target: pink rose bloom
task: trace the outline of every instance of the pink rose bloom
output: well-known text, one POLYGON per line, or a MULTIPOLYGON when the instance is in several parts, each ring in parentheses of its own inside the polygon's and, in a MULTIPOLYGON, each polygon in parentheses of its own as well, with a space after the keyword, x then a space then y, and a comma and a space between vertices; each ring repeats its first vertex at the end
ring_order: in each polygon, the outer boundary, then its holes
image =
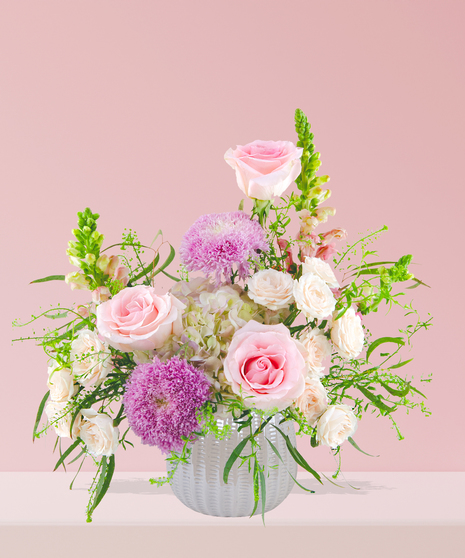
POLYGON ((229 149, 225 155, 225 160, 236 172, 236 177, 239 187, 247 197, 262 200, 272 200, 276 196, 281 196, 290 185, 299 175, 301 171, 301 158, 303 149, 295 146, 292 142, 284 141, 265 141, 257 140, 244 146, 237 146, 235 150, 229 149))
POLYGON ((182 313, 185 305, 169 293, 162 296, 157 295, 154 288, 146 286, 126 287, 110 300, 101 304, 97 308, 97 328, 104 339, 116 349, 126 352, 135 351, 146 351, 160 348, 171 334, 181 335, 182 331, 182 313))
POLYGON ((302 344, 291 337, 289 331, 283 324, 273 325, 263 325, 252 320, 234 334, 227 356, 224 362, 224 373, 227 380, 231 385, 234 393, 243 395, 245 405, 263 410, 274 409, 283 410, 293 403, 303 392, 305 387, 306 365, 306 351, 302 344))

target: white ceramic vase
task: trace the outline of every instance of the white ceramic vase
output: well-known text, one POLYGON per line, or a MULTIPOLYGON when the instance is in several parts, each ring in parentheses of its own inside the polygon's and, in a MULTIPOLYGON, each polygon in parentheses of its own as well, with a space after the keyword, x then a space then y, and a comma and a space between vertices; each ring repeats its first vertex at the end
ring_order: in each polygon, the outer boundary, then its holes
MULTIPOLYGON (((250 432, 250 428, 245 428, 238 432, 238 425, 230 418, 218 421, 219 426, 231 425, 230 435, 227 439, 218 440, 211 434, 197 440, 193 446, 189 464, 180 463, 174 474, 171 486, 174 493, 181 502, 193 510, 208 515, 226 517, 250 516, 254 508, 253 477, 246 464, 240 468, 241 459, 237 459, 230 472, 227 485, 223 480, 224 467, 233 450, 250 432)), ((266 494, 266 504, 265 511, 269 511, 278 506, 289 495, 294 483, 289 473, 296 479, 297 465, 288 451, 283 436, 271 425, 276 424, 290 439, 294 446, 296 440, 293 422, 286 422, 280 425, 278 421, 282 418, 279 414, 274 416, 257 438, 260 445, 258 453, 259 464, 265 464, 266 494), (283 464, 268 443, 266 437, 274 444, 283 460, 283 464)), ((260 417, 254 416, 252 426, 254 430, 260 426, 260 417)), ((247 455, 251 444, 247 444, 241 455, 247 455)), ((261 513, 262 505, 260 500, 256 513, 261 513)))

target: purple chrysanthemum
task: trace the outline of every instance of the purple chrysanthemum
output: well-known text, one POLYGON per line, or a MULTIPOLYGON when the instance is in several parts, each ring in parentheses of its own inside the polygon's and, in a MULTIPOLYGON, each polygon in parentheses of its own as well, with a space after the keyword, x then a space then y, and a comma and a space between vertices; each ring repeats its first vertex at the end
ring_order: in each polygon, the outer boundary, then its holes
POLYGON ((203 215, 191 226, 184 236, 179 250, 181 261, 189 271, 202 271, 205 275, 215 274, 215 280, 218 285, 221 281, 221 274, 228 281, 232 272, 233 265, 236 263, 240 278, 246 278, 249 271, 249 264, 248 259, 257 259, 257 250, 268 250, 268 243, 266 242, 264 230, 258 222, 251 219, 242 211, 203 215))
POLYGON ((154 445, 160 448, 163 452, 176 451, 182 449, 183 443, 181 436, 189 437, 200 426, 196 417, 196 412, 209 398, 210 384, 203 372, 187 362, 176 357, 164 362, 155 357, 152 363, 139 364, 132 373, 126 385, 126 390, 124 396, 124 406, 130 427, 141 439, 143 444, 154 445))

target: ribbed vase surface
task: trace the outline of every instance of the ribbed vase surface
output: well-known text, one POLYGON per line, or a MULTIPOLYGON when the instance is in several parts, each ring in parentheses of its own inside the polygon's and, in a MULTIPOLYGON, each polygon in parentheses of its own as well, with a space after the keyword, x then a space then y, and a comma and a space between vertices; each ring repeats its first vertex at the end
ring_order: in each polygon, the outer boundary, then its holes
MULTIPOLYGON (((252 473, 248 471, 247 463, 240 467, 241 459, 237 460, 230 471, 227 485, 223 480, 224 467, 233 450, 251 432, 248 427, 238 432, 238 426, 232 419, 218 420, 219 427, 229 423, 231 427, 229 438, 219 441, 211 434, 197 440, 192 448, 192 453, 188 464, 179 464, 172 481, 172 490, 180 501, 193 510, 208 515, 226 517, 250 516, 254 507, 253 480, 252 473)), ((287 450, 285 441, 281 435, 271 424, 276 424, 290 439, 295 446, 294 422, 285 422, 279 426, 280 415, 275 415, 265 428, 265 431, 257 436, 260 447, 257 453, 260 465, 265 464, 266 494, 266 504, 265 511, 270 511, 281 503, 289 494, 294 483, 289 473, 295 478, 297 473, 297 465, 287 450), (274 444, 285 463, 283 465, 266 440, 267 438, 274 444)), ((253 430, 260 426, 260 417, 253 417, 253 430)), ((240 454, 245 455, 251 452, 249 443, 240 454)), ((256 513, 261 513, 262 506, 260 500, 256 513)))

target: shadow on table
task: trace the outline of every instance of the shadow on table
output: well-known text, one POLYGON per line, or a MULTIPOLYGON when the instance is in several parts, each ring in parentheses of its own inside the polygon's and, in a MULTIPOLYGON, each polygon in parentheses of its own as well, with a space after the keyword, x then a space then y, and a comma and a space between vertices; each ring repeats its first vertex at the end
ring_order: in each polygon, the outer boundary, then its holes
POLYGON ((306 488, 316 492, 312 493, 303 490, 299 486, 295 485, 290 493, 306 496, 310 496, 314 497, 320 495, 337 494, 365 495, 373 491, 388 490, 393 490, 394 488, 373 483, 369 481, 352 481, 349 479, 345 481, 341 479, 334 481, 338 486, 330 482, 323 477, 323 486, 316 481, 308 479, 299 480, 300 484, 306 488))
POLYGON ((111 484, 108 490, 109 493, 125 493, 156 496, 157 495, 172 494, 172 490, 168 484, 158 487, 154 485, 150 484, 148 476, 146 479, 137 478, 131 479, 114 479, 111 484))
MULTIPOLYGON (((373 491, 388 490, 393 490, 394 488, 373 483, 369 481, 346 481, 339 479, 335 481, 339 486, 332 485, 328 480, 323 479, 324 484, 322 485, 310 479, 298 480, 304 487, 316 491, 312 494, 303 490, 295 484, 291 493, 306 496, 314 496, 332 494, 344 494, 365 495, 373 491)), ((173 494, 169 485, 158 487, 150 484, 148 479, 136 478, 131 479, 113 479, 108 491, 109 493, 122 494, 135 494, 156 496, 166 494, 173 494)))
MULTIPOLYGON (((149 477, 145 478, 119 479, 113 479, 108 489, 108 493, 123 494, 155 495, 172 494, 172 491, 169 485, 164 485, 160 487, 156 487, 155 485, 151 485, 149 481, 149 477)), ((74 490, 88 490, 88 487, 79 488, 75 486, 74 490)))

